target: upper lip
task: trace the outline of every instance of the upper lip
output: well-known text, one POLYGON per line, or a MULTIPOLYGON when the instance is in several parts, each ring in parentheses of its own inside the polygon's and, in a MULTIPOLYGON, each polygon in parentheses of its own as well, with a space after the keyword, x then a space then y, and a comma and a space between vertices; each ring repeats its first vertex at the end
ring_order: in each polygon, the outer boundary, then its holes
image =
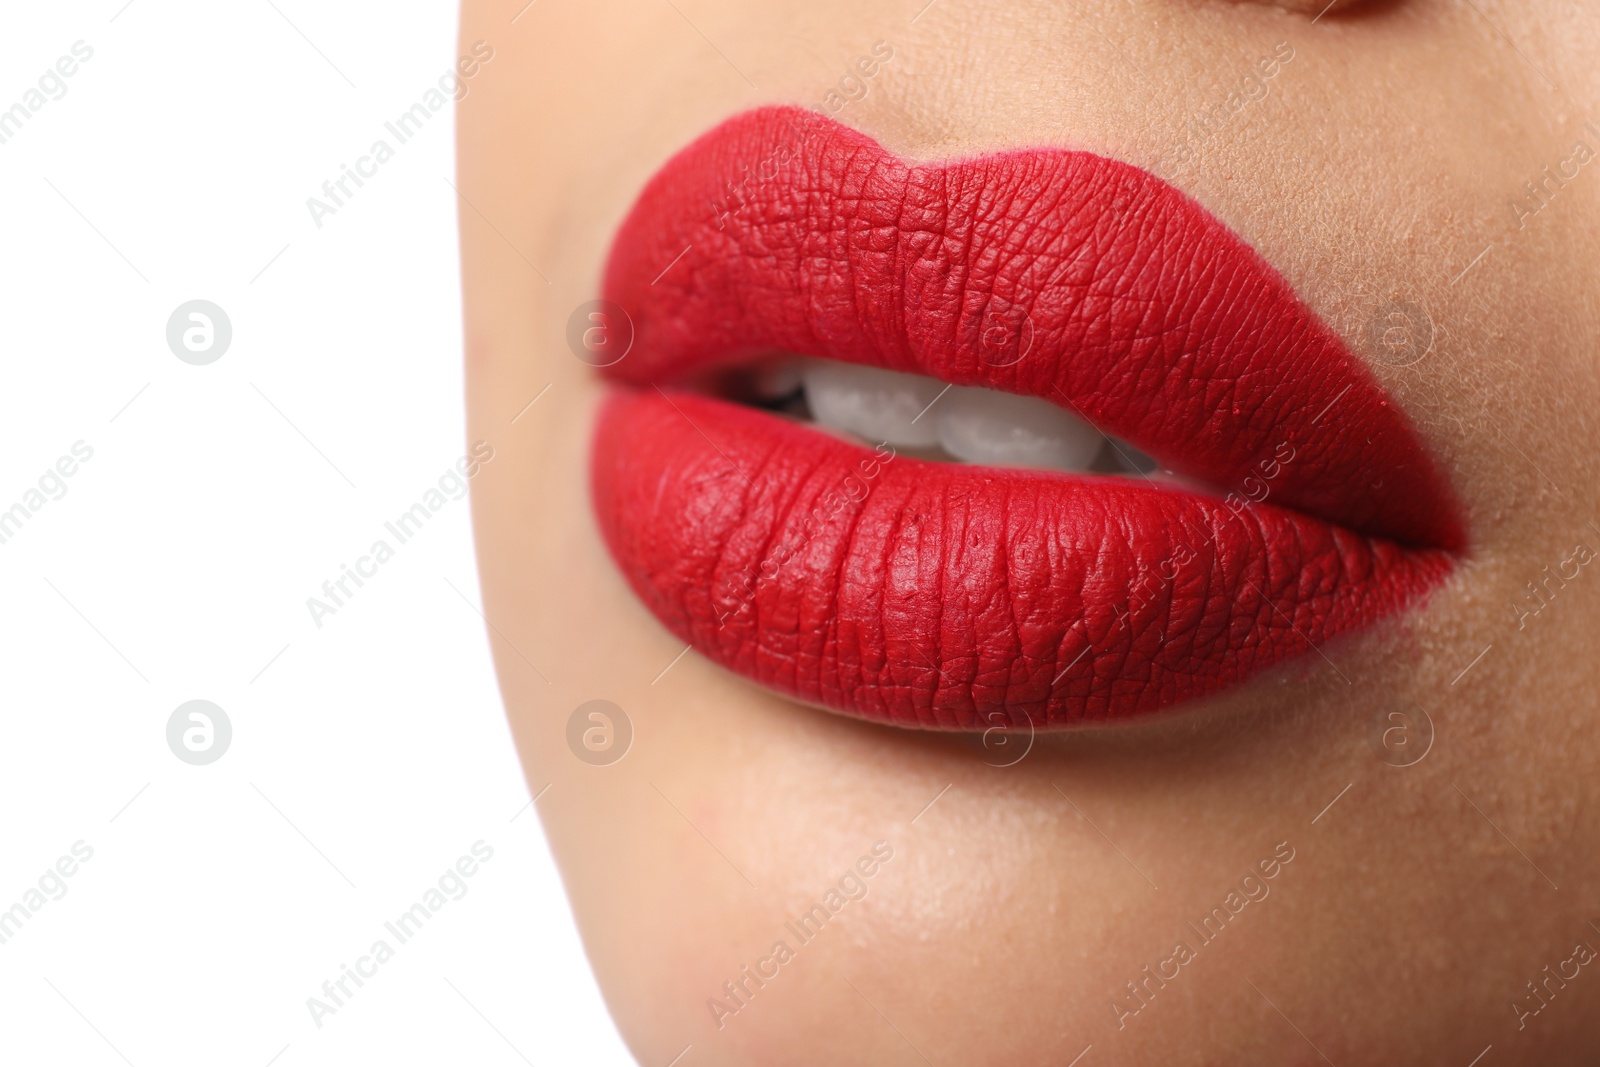
POLYGON ((1271 480, 1272 501, 1398 544, 1460 551, 1466 537, 1454 495, 1402 413, 1360 361, 1253 249, 1177 189, 1125 163, 1085 152, 1030 153, 1027 169, 1007 168, 1004 155, 918 166, 901 162, 868 137, 802 110, 773 108, 749 113, 706 135, 652 180, 617 235, 605 275, 604 294, 630 314, 635 332, 631 354, 606 372, 616 380, 653 385, 774 349, 872 365, 1049 399, 1146 451, 1178 472, 1241 494, 1285 441, 1297 458, 1271 480), (819 136, 850 143, 844 172, 825 176, 785 164, 819 136), (698 151, 721 160, 716 182, 687 161, 698 151), (681 217, 685 204, 701 207, 699 217, 681 217))
MULTIPOLYGON (((725 491, 672 467, 613 416, 603 416, 593 475, 602 527, 631 582, 664 622, 713 658, 806 700, 910 725, 983 726, 988 708, 1052 725, 1150 711, 1204 692, 1396 610, 1439 582, 1467 541, 1457 498, 1404 415, 1365 367, 1255 250, 1182 192, 1133 166, 1087 152, 1041 149, 920 165, 898 159, 868 137, 799 108, 763 108, 732 119, 689 146, 653 177, 619 230, 604 277, 604 297, 631 318, 632 348, 604 373, 617 382, 661 386, 775 350, 866 364, 1049 399, 1158 458, 1168 468, 1221 489, 1223 501, 1197 502, 1174 489, 1062 487, 1059 474, 949 474, 936 490, 960 502, 921 525, 942 503, 917 503, 913 522, 844 530, 817 553, 834 572, 782 577, 751 632, 726 636, 710 589, 733 565, 755 570, 809 492, 804 473, 780 467, 773 479, 779 503, 750 502, 738 481, 725 491), (844 648, 836 633, 800 637, 815 582, 855 646, 905 644, 940 675, 927 686, 886 647, 844 648), (1198 525, 1207 539, 1195 571, 1168 575, 1159 551, 1173 524, 1198 525), (1032 515, 1092 519, 1052 541, 1032 536, 1007 494, 1026 484, 1032 515), (1152 568, 1166 581, 1161 618, 1135 633, 1129 609, 1152 568), (943 571, 886 563, 895 553, 936 551, 943 571), (863 567, 879 585, 858 591, 863 567), (697 557, 697 537, 718 540, 697 557), (952 686, 946 663, 967 680, 952 686)), ((768 456, 775 433, 683 398, 675 416, 637 415, 664 442, 679 415, 726 460, 768 456), (721 419, 722 443, 698 420, 721 419)), ((818 437, 818 464, 833 455, 818 437)))

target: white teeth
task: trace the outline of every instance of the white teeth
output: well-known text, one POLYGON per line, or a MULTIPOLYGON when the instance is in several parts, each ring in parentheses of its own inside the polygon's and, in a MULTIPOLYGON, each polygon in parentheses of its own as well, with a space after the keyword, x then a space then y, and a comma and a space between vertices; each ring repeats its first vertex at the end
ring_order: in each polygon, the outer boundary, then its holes
POLYGON ((936 405, 938 442, 945 452, 963 461, 994 466, 1040 468, 1069 471, 1087 471, 1103 445, 1103 436, 1084 421, 1038 397, 1021 396, 981 388, 955 387, 936 405))
POLYGON ((1091 425, 1045 400, 981 388, 951 387, 933 378, 831 361, 808 360, 799 368, 812 418, 822 426, 848 431, 870 442, 885 441, 902 448, 939 448, 951 458, 976 464, 1070 471, 1089 471, 1106 441, 1091 425))
POLYGON ((932 378, 828 361, 807 361, 801 372, 808 404, 816 422, 854 433, 871 442, 883 442, 902 447, 931 447, 937 443, 936 420, 928 408, 946 385, 932 378))

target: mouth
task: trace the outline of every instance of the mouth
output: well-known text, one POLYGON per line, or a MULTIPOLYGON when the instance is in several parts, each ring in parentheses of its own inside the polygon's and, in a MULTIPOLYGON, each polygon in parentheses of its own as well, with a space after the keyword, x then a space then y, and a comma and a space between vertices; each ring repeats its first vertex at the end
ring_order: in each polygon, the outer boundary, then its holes
POLYGON ((653 177, 619 230, 603 280, 611 328, 631 335, 599 414, 592 454, 593 503, 610 552, 637 595, 665 626, 714 662, 797 700, 876 721, 922 729, 1059 728, 1148 716, 1221 690, 1418 605, 1451 571, 1466 539, 1457 498, 1396 403, 1268 263, 1200 205, 1147 171, 1087 152, 1040 148, 923 165, 899 159, 867 136, 803 109, 769 107, 738 115, 685 148, 653 177))

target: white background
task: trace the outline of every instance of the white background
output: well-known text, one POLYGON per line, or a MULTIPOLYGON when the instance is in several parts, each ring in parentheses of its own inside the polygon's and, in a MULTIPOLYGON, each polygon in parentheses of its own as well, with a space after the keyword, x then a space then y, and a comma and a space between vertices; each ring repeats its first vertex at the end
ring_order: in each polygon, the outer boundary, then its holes
POLYGON ((0 910, 15 904, 80 839, 94 854, 0 949, 0 1062, 86 1065, 436 1063, 630 1063, 597 994, 503 721, 480 616, 466 500, 452 500, 319 629, 305 601, 366 551, 464 452, 451 113, 441 112, 319 229, 305 206, 455 62, 455 9, 446 3, 321 5, 304 0, 106 0, 91 3, 9 5, 0 20, 0 110, 12 106, 80 39, 94 55, 0 150, 5 386, 0 392, 0 511, 13 506, 80 439, 94 454, 0 549, 0 642, 5 661, 0 767, 0 910), (494 858, 319 1029, 306 1002, 385 934, 384 929, 480 839, 494 858), (176 306, 198 297, 220 304, 233 323, 231 348, 207 367, 181 363, 166 346, 166 322, 176 306), (166 746, 167 718, 189 699, 213 700, 232 720, 226 755, 208 767, 184 764, 166 746))

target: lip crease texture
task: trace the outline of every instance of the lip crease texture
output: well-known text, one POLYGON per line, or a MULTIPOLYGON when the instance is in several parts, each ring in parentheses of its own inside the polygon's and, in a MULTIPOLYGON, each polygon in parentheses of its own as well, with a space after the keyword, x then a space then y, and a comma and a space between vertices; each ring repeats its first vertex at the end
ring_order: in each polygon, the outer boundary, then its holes
POLYGON ((911 165, 862 134, 806 110, 770 107, 738 115, 685 148, 653 177, 617 233, 602 294, 627 312, 635 331, 628 356, 604 372, 616 385, 601 407, 593 448, 592 493, 602 534, 629 584, 665 626, 711 659, 763 685, 830 709, 896 725, 934 729, 1049 728, 1129 719, 1209 694, 1418 603, 1449 574, 1466 541, 1459 503, 1396 403, 1268 263, 1196 202, 1146 171, 1093 153, 1050 148, 911 165), (683 382, 778 351, 877 366, 1047 399, 1219 491, 1214 496, 1132 479, 925 462, 837 439, 779 417, 685 389, 683 382))

